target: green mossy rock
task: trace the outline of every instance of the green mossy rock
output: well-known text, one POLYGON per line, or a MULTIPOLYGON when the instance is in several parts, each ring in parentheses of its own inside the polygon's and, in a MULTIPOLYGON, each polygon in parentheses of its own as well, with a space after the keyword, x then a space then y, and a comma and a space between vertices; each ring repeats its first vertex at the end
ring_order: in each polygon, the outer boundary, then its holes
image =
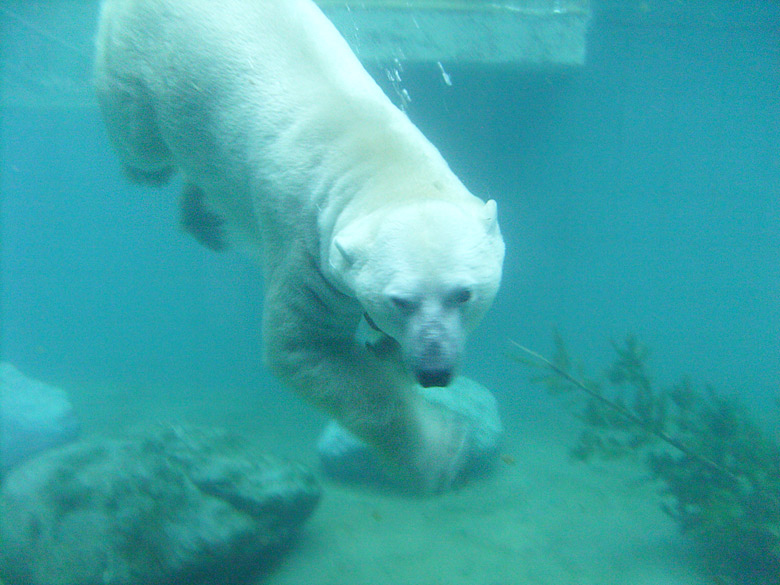
POLYGON ((260 454, 238 438, 218 430, 161 425, 146 433, 122 440, 91 439, 47 452, 12 471, 0 487, 0 574, 7 585, 149 585, 199 582, 211 577, 218 583, 271 562, 314 510, 320 496, 320 487, 311 472, 301 466, 260 454))

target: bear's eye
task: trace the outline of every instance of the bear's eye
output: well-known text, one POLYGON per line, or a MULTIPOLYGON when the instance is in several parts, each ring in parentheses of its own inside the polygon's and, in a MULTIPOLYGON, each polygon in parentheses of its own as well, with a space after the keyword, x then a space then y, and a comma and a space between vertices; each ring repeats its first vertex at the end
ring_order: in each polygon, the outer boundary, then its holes
POLYGON ((470 289, 466 288, 456 289, 450 296, 450 301, 454 304, 459 305, 467 303, 471 298, 472 294, 470 289))
POLYGON ((413 299, 404 297, 396 296, 391 296, 390 299, 391 304, 402 313, 407 314, 414 312, 417 306, 417 302, 413 299))

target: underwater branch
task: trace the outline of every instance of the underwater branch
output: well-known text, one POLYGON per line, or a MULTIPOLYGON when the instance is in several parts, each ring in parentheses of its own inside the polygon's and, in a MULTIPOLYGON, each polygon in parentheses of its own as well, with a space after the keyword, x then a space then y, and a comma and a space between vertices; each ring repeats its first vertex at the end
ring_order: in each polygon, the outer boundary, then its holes
POLYGON ((725 475, 732 479, 737 480, 736 475, 710 459, 698 453, 692 451, 679 441, 662 430, 653 427, 622 406, 611 400, 594 390, 562 368, 540 354, 510 339, 509 342, 516 348, 535 359, 556 374, 560 376, 597 401, 643 429, 650 434, 660 439, 688 456, 725 475))

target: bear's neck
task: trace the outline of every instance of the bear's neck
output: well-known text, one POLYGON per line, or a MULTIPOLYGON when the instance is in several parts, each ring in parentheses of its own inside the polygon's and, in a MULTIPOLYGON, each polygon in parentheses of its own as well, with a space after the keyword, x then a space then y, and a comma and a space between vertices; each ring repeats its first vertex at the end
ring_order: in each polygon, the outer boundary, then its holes
POLYGON ((364 147, 356 152, 339 151, 344 165, 338 165, 339 169, 320 199, 319 228, 322 253, 327 253, 332 239, 343 227, 365 217, 390 208, 426 200, 450 201, 461 206, 471 205, 477 200, 462 184, 450 169, 438 151, 402 113, 398 112, 394 124, 380 126, 372 132, 370 145, 361 140, 348 142, 354 148, 356 143, 364 147))

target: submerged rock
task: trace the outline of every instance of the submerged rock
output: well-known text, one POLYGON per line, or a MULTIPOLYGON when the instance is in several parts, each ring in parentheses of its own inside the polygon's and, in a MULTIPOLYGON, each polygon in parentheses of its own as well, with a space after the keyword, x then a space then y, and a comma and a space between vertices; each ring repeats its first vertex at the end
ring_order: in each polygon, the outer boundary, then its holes
POLYGON ((218 430, 185 427, 161 426, 148 433, 123 440, 91 439, 49 451, 12 471, 0 487, 0 572, 7 585, 148 585, 201 582, 208 577, 218 584, 269 563, 311 514, 320 498, 320 488, 313 474, 304 467, 259 454, 238 438, 218 430))
MULTIPOLYGON (((418 387, 418 391, 430 402, 448 409, 462 417, 469 430, 466 462, 456 483, 462 483, 488 472, 497 461, 503 435, 503 431, 496 401, 491 392, 483 386, 466 377, 459 377, 447 388, 426 388, 418 387)), ((348 483, 380 485, 406 488, 384 471, 381 462, 370 447, 343 427, 333 419, 326 426, 317 442, 317 450, 324 473, 331 478, 348 483)))
POLYGON ((10 363, 3 361, 0 365, 0 478, 12 467, 33 455, 45 450, 74 440, 79 434, 80 426, 65 392, 58 388, 26 376, 10 363))

